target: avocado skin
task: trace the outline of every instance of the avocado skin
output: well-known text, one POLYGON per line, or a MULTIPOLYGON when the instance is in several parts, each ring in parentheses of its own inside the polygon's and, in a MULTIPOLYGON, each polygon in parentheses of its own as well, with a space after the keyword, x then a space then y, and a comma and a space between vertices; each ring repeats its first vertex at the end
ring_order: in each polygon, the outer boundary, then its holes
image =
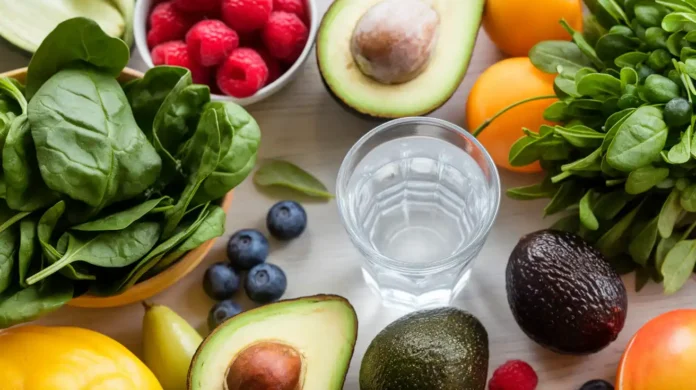
POLYGON ((454 308, 440 308, 415 312, 395 321, 380 332, 371 343, 364 356, 360 370, 360 390, 481 390, 485 388, 489 357, 487 332, 477 318, 467 312, 454 308))
POLYGON ((508 301, 514 317, 520 327, 532 340, 557 353, 580 355, 596 352, 604 348, 617 338, 624 325, 627 309, 627 296, 624 284, 602 254, 579 236, 571 233, 552 230, 543 230, 523 236, 510 256, 506 271, 506 286, 508 301))

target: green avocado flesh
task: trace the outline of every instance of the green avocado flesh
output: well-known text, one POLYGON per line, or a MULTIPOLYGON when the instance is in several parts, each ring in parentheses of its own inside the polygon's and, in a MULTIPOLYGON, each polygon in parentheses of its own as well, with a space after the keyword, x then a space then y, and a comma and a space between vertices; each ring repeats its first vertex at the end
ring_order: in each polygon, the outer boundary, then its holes
POLYGON ((320 27, 317 40, 317 60, 322 77, 331 94, 351 109, 369 116, 383 118, 394 118, 427 114, 444 104, 456 90, 464 77, 471 57, 482 16, 484 0, 432 0, 427 2, 439 18, 438 31, 431 50, 432 54, 421 73, 406 82, 386 84, 365 75, 355 60, 351 46, 354 32, 365 14, 382 0, 336 0, 325 14, 320 27))
POLYGON ((281 390, 342 390, 353 352, 357 334, 357 319, 354 309, 346 299, 337 296, 319 295, 293 300, 281 301, 242 313, 221 324, 205 339, 194 356, 189 372, 188 385, 189 390, 236 390, 269 388, 281 390), (293 366, 287 364, 287 354, 277 354, 262 353, 249 357, 247 351, 269 344, 285 346, 298 356, 299 380, 290 385, 280 380, 293 375, 282 368, 293 366), (230 385, 232 377, 247 378, 246 382, 230 385), (241 364, 247 358, 248 364, 241 364))
POLYGON ((128 18, 132 18, 132 0, 128 6, 125 0, 0 0, 0 35, 11 43, 24 50, 33 53, 48 34, 60 23, 71 18, 81 16, 93 19, 109 36, 124 38, 128 41, 130 37, 124 37, 127 27, 131 22, 128 18))
POLYGON ((360 390, 484 390, 486 382, 489 356, 487 332, 481 323, 472 315, 456 308, 440 308, 415 312, 399 319, 385 328, 373 339, 364 356, 360 370, 360 390))

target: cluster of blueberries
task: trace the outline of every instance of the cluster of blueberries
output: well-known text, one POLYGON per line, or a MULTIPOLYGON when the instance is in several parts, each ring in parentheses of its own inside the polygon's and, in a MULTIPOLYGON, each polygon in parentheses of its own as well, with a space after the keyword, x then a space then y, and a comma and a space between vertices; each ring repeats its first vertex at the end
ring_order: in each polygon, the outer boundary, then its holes
MULTIPOLYGON (((218 302, 211 308, 208 318, 210 331, 226 320, 242 312, 242 307, 232 299, 241 287, 243 278, 244 289, 249 299, 258 304, 265 304, 276 301, 281 298, 287 288, 287 278, 282 269, 275 265, 266 262, 269 252, 269 241, 263 233, 254 229, 244 229, 233 234, 228 241, 227 250, 228 262, 221 262, 211 265, 204 274, 203 286, 207 295, 218 302), (246 278, 241 277, 246 271, 246 278)), ((305 210, 299 203, 292 201, 282 201, 275 204, 267 213, 266 226, 271 236, 278 240, 287 241, 298 237, 303 233, 307 225, 307 216, 305 210)))

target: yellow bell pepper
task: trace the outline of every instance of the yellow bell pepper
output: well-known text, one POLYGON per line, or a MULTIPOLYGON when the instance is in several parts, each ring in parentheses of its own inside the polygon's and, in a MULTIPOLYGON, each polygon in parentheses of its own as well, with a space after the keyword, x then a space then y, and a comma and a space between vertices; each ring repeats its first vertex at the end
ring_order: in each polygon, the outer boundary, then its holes
POLYGON ((68 327, 21 326, 0 332, 0 387, 4 390, 163 390, 151 371, 138 358, 122 345, 109 337, 87 329, 68 327))

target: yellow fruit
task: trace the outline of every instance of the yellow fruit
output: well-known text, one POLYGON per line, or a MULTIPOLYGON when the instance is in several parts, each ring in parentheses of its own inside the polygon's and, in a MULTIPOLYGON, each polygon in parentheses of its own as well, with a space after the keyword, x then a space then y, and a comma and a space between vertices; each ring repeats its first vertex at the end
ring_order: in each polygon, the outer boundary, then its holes
POLYGON ((486 32, 499 49, 509 56, 527 56, 530 49, 537 43, 547 40, 570 40, 570 36, 558 22, 563 18, 577 31, 582 31, 583 24, 582 5, 581 0, 487 0, 483 20, 483 25, 486 32))
POLYGON ((143 340, 143 359, 166 390, 185 390, 187 386, 187 375, 192 358, 203 339, 195 329, 176 313, 166 306, 145 304, 146 310, 143 322, 142 336, 143 340))
MULTIPOLYGON (((478 78, 469 95, 466 108, 466 114, 468 130, 472 132, 483 123, 504 108, 521 100, 537 96, 554 95, 553 85, 554 75, 546 74, 535 68, 527 57, 521 57, 503 60, 490 67, 478 78)), ((509 150, 516 141, 523 136, 522 128, 525 127, 536 132, 542 124, 552 124, 543 119, 543 111, 556 100, 554 98, 529 102, 511 109, 493 121, 477 138, 490 154, 497 166, 516 172, 537 172, 542 170, 538 162, 522 167, 513 167, 508 163, 509 150)))
POLYGON ((121 344, 106 336, 90 330, 72 327, 48 327, 27 325, 0 332, 0 388, 6 390, 163 390, 153 374, 140 360, 121 344))

